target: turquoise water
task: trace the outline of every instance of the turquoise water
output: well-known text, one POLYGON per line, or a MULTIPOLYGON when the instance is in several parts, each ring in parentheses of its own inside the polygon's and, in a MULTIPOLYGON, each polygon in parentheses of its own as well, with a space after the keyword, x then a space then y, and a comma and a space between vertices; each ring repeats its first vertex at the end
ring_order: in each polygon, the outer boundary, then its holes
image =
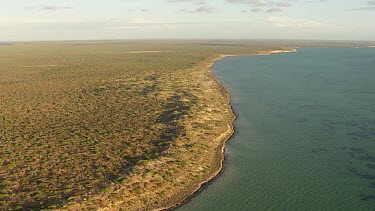
POLYGON ((345 48, 302 48, 296 53, 249 57, 227 57, 216 63, 214 67, 215 74, 231 92, 233 108, 239 117, 235 123, 236 132, 233 138, 227 143, 225 169, 221 176, 176 211, 239 210, 375 210, 375 49, 365 48, 361 49, 345 48))

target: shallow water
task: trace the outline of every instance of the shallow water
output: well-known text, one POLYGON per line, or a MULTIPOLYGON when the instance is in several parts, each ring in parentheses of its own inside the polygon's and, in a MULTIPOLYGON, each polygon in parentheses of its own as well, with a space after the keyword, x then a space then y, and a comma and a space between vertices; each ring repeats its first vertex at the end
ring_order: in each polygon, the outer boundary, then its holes
POLYGON ((222 175, 188 202, 176 210, 180 211, 235 210, 375 210, 375 48, 356 49, 350 48, 302 48, 296 53, 290 53, 251 57, 226 57, 215 64, 214 69, 215 74, 231 92, 233 107, 238 116, 235 136, 227 143, 225 169, 222 175))

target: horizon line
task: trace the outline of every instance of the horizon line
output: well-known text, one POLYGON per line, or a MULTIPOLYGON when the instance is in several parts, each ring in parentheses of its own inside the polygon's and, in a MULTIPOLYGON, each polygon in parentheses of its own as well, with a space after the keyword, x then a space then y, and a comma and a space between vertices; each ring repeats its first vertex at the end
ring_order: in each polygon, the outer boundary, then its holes
POLYGON ((195 41, 199 40, 204 41, 252 41, 250 40, 259 41, 312 41, 335 42, 375 42, 375 40, 364 40, 346 39, 348 40, 342 39, 311 39, 289 38, 291 39, 282 38, 278 39, 274 38, 263 39, 259 38, 125 38, 121 39, 62 39, 40 40, 16 40, 10 41, 12 40, 4 41, 0 40, 0 43, 13 43, 32 42, 36 42, 34 43, 41 42, 81 42, 110 41, 195 41))

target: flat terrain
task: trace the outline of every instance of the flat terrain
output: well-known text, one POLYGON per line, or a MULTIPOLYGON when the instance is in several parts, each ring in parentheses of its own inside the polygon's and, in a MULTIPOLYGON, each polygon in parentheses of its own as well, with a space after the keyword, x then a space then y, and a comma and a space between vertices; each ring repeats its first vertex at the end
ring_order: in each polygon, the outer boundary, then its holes
MULTIPOLYGON (((0 210, 33 210, 48 209, 87 210, 91 209, 144 210, 171 206, 186 198, 220 169, 222 156, 221 149, 224 141, 229 137, 233 118, 227 92, 210 73, 212 62, 224 55, 252 55, 275 50, 286 50, 301 46, 350 45, 342 43, 291 41, 180 41, 111 41, 12 43, 0 43, 0 210)), ((356 43, 349 46, 368 46, 370 43, 356 43)))

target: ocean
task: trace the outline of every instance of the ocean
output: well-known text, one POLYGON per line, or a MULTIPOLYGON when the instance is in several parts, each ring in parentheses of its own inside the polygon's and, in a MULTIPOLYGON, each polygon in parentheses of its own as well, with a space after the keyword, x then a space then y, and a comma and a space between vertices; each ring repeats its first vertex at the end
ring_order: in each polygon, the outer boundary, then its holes
POLYGON ((175 210, 182 211, 257 210, 375 210, 375 48, 301 48, 295 53, 285 53, 260 56, 249 56, 227 57, 217 62, 213 68, 214 73, 232 94, 232 106, 238 117, 235 123, 236 132, 226 145, 226 155, 225 168, 221 175, 185 204, 175 210))

